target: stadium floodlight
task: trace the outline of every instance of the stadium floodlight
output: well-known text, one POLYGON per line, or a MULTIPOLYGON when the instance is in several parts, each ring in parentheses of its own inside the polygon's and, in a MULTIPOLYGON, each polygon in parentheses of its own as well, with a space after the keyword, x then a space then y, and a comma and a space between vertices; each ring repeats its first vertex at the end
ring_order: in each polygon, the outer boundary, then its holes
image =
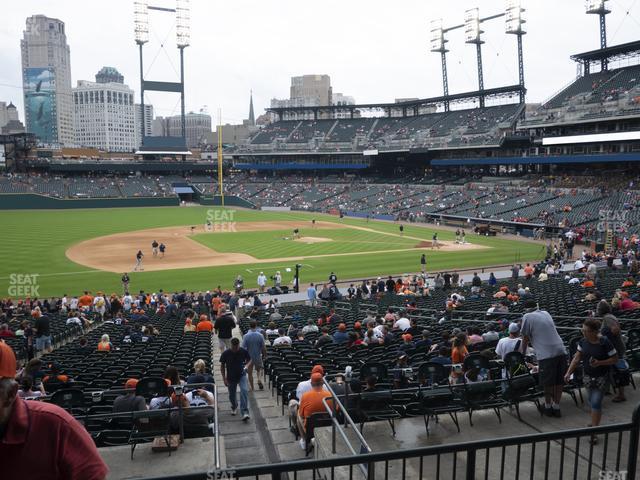
POLYGON ((190 45, 190 7, 189 0, 177 0, 176 5, 176 40, 178 48, 183 48, 190 45))
POLYGON ((431 35, 430 39, 431 45, 431 52, 446 52, 446 41, 444 37, 444 33, 442 23, 442 19, 439 19, 431 21, 431 35))
POLYGON ((507 3, 505 15, 505 33, 510 34, 521 35, 526 33, 523 28, 523 24, 527 22, 524 16, 525 9, 522 8, 520 0, 507 0, 507 3))
POLYGON ((611 13, 607 9, 605 4, 607 0, 586 0, 586 13, 591 14, 602 14, 611 13))
POLYGON ((465 27, 465 43, 473 44, 473 43, 477 44, 482 43, 480 37, 483 32, 480 28, 480 21, 479 10, 477 7, 465 11, 464 23, 465 27))
POLYGON ((149 25, 148 2, 145 0, 136 0, 134 3, 134 19, 135 41, 141 45, 149 41, 149 25))

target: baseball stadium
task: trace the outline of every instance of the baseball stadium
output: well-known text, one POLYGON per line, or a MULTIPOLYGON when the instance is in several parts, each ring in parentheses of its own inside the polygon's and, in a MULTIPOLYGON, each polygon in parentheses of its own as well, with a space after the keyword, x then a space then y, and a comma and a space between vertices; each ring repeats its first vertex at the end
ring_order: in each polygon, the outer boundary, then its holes
POLYGON ((0 49, 8 73, 0 73, 0 96, 15 95, 17 104, 0 102, 0 478, 9 480, 204 479, 422 480, 431 479, 637 479, 640 448, 640 90, 640 6, 633 0, 542 1, 430 2, 416 13, 418 3, 348 2, 329 14, 333 0, 287 8, 268 2, 213 6, 204 0, 92 2, 92 8, 115 33, 112 50, 118 50, 131 89, 118 69, 109 65, 72 87, 71 51, 85 62, 103 52, 88 41, 87 16, 61 0, 40 15, 33 0, 7 8, 8 22, 21 26, 0 49), (366 48, 377 49, 380 81, 366 104, 336 91, 328 74, 292 76, 288 99, 272 98, 267 108, 256 108, 288 74, 316 64, 338 78, 346 71, 368 91, 363 68, 374 57, 345 32, 336 51, 329 29, 292 44, 301 22, 381 25, 396 14, 404 17, 407 37, 370 30, 366 48), (233 87, 221 99, 216 82, 241 84, 251 61, 253 80, 247 119, 214 123, 205 105, 196 113, 186 108, 195 98, 232 109, 233 87), (417 42, 429 46, 429 86, 405 98, 411 74, 427 67, 417 42), (222 49, 205 18, 236 28, 222 49), (259 35, 238 21, 239 11, 270 26, 259 35), (413 51, 410 70, 401 65, 408 50, 413 51), (413 31, 416 14, 427 27, 413 31))

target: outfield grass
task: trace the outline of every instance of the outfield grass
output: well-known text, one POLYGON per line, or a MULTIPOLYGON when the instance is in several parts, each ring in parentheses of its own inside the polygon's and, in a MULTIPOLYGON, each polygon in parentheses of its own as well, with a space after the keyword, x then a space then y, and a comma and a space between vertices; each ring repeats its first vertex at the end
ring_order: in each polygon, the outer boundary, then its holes
MULTIPOLYGON (((110 234, 150 228, 185 225, 201 225, 205 223, 209 207, 163 207, 156 208, 95 209, 47 211, 1 211, 2 239, 0 243, 0 297, 7 296, 16 274, 37 274, 38 295, 47 296, 76 293, 84 289, 116 292, 120 290, 119 274, 97 271, 70 261, 64 251, 77 242, 110 234)), ((219 251, 246 253, 260 259, 313 255, 322 255, 413 248, 416 240, 351 229, 315 229, 302 230, 303 235, 332 238, 332 242, 309 244, 281 240, 289 231, 198 234, 194 239, 219 251)), ((269 275, 278 270, 282 271, 285 282, 290 282, 293 274, 283 270, 294 265, 273 262, 260 264, 131 273, 131 289, 204 290, 217 287, 230 288, 237 273, 243 275, 247 286, 252 287, 260 269, 269 275)), ((325 281, 330 271, 335 271, 340 279, 372 277, 388 273, 401 273, 419 270, 420 250, 403 252, 389 252, 315 258, 302 261, 301 282, 325 281)), ((497 238, 478 237, 471 234, 467 238, 473 243, 488 245, 489 249, 454 252, 427 251, 429 271, 511 263, 517 259, 528 260, 541 257, 540 245, 497 238)), ((235 210, 235 222, 292 220, 313 218, 365 227, 381 232, 398 233, 398 226, 391 223, 349 219, 295 212, 270 212, 235 210)), ((406 225, 405 235, 430 241, 435 228, 406 225)), ((453 240, 453 232, 439 231, 439 239, 453 240)))

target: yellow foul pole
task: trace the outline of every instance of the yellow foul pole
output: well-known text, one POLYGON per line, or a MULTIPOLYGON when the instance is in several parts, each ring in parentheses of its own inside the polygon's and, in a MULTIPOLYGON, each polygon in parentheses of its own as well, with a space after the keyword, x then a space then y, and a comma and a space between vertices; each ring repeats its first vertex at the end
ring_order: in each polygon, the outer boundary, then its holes
POLYGON ((219 190, 221 198, 221 206, 225 207, 224 206, 224 201, 223 178, 223 158, 222 135, 222 124, 221 109, 219 109, 218 136, 218 178, 219 190))

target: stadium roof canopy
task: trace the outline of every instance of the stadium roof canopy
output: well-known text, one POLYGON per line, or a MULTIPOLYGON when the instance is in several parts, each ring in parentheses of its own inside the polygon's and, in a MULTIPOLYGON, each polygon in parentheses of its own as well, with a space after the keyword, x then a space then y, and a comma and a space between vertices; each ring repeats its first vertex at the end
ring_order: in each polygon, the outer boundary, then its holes
POLYGON ((391 103, 377 103, 350 105, 308 106, 282 107, 270 107, 265 111, 280 115, 284 113, 303 112, 312 112, 316 114, 320 112, 353 112, 357 110, 370 110, 381 109, 389 111, 392 110, 403 110, 403 116, 408 113, 415 114, 412 110, 416 110, 420 107, 425 106, 436 106, 445 104, 447 102, 452 104, 459 103, 467 103, 478 99, 483 96, 485 99, 494 98, 509 98, 507 97, 519 98, 520 92, 526 92, 525 87, 517 85, 461 93, 435 97, 391 103))
POLYGON ((575 61, 581 63, 588 64, 602 61, 603 60, 613 61, 636 57, 640 56, 640 40, 609 47, 572 55, 570 58, 575 61))

